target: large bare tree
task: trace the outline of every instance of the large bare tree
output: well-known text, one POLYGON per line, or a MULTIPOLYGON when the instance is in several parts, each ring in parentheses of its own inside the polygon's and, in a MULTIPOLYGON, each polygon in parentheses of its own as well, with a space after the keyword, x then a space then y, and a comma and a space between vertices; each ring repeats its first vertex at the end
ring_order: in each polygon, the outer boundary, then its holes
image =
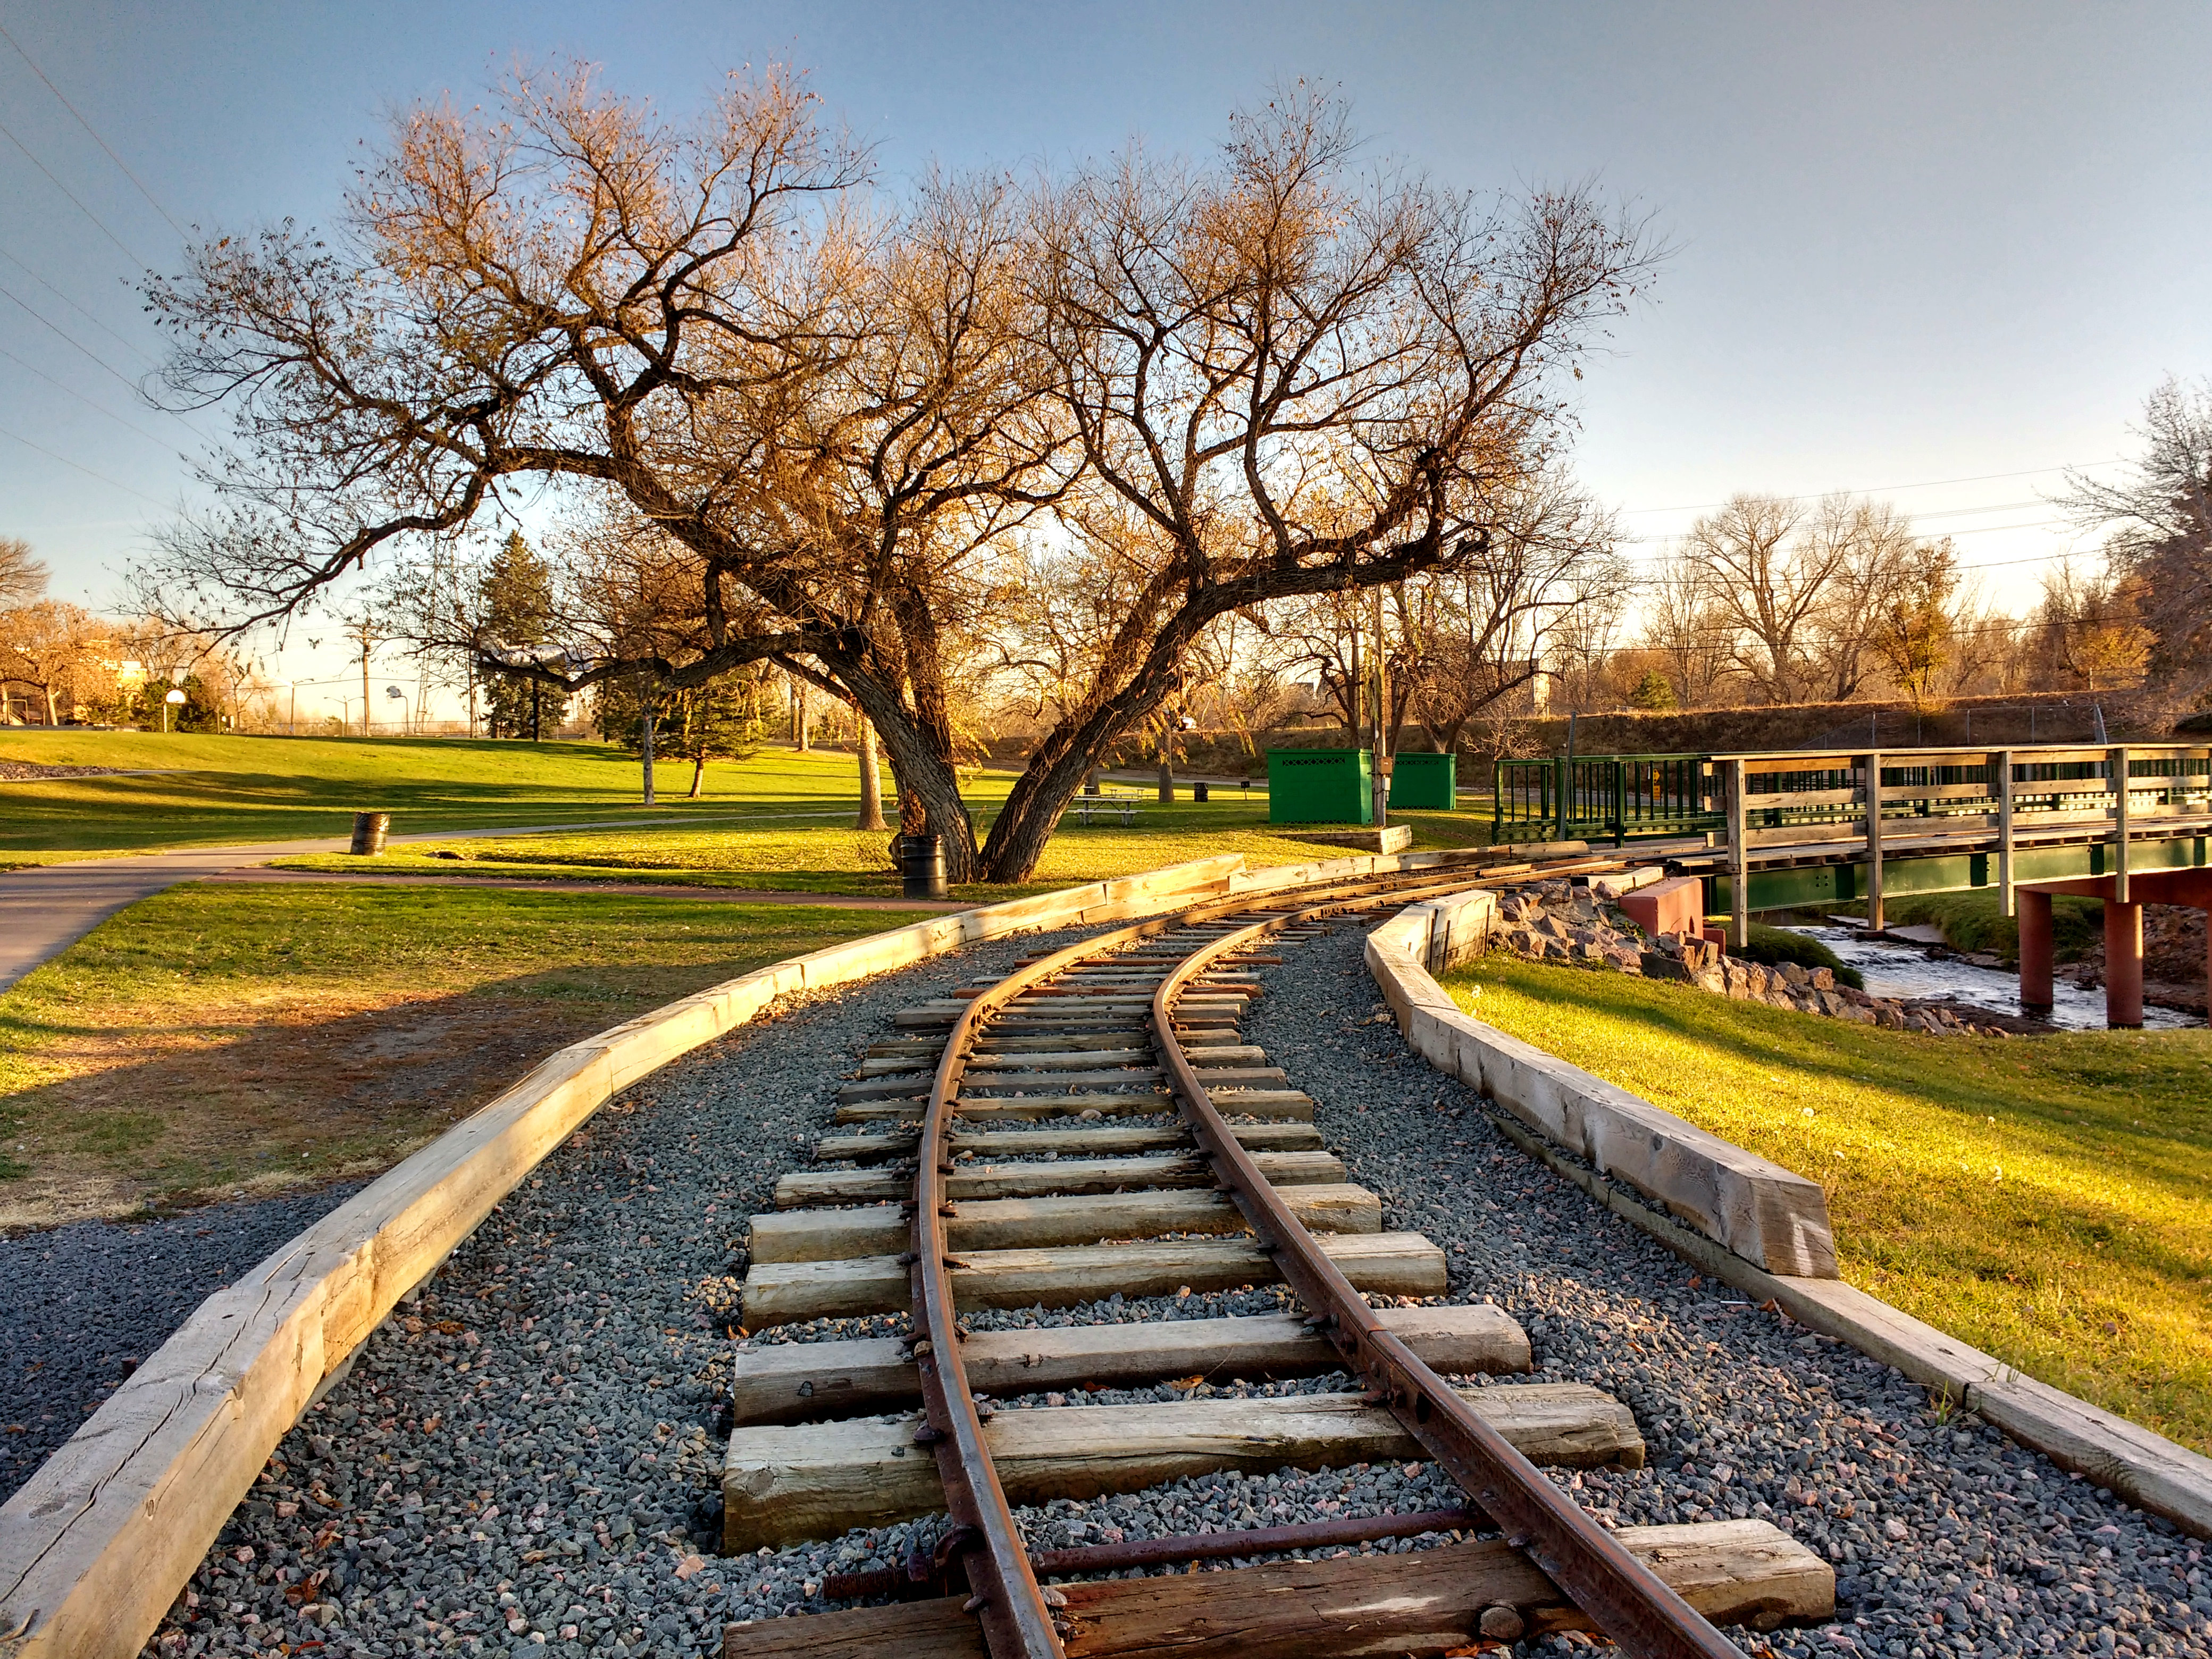
POLYGON ((46 591, 49 574, 43 562, 35 559, 31 544, 19 538, 0 536, 0 609, 25 605, 40 598, 46 591))
POLYGON ((1678 549, 1680 556, 1698 572, 1702 595, 1729 632, 1735 647, 1732 663, 1771 704, 1802 701, 1812 674, 1809 650, 1818 633, 1818 617, 1850 551, 1848 541, 1800 533, 1808 516, 1801 505, 1784 498, 1740 493, 1717 511, 1697 520, 1678 549))
POLYGON ((1044 191, 1038 205, 1037 301, 1062 400, 1087 461, 1086 489, 1108 495, 1130 526, 1125 552, 1145 578, 1103 647, 1091 684, 1042 741, 991 832, 986 865, 1025 870, 1103 744, 1151 716, 1176 691, 1178 660, 1213 618, 1275 600, 1385 585, 1481 556, 1562 445, 1559 378, 1649 273, 1654 253, 1638 227, 1610 216, 1583 189, 1483 204, 1389 168, 1355 166, 1356 143, 1340 106, 1298 88, 1237 118, 1220 158, 1209 168, 1158 161, 1135 149, 1044 191))
POLYGON ((678 126, 568 71, 514 82, 491 116, 436 108, 406 114, 328 240, 291 228, 207 242, 152 296, 176 343, 167 383, 181 404, 231 404, 240 440, 212 476, 224 505, 173 530, 141 577, 164 615, 236 631, 294 615, 368 564, 467 532, 518 489, 658 543, 687 598, 648 629, 586 630, 519 665, 490 639, 469 641, 486 670, 520 667, 567 693, 616 676, 696 685, 744 662, 769 660, 856 705, 880 737, 901 787, 903 827, 940 835, 955 880, 1024 877, 1088 765, 1158 710, 1182 652, 1214 617, 1280 595, 1397 580, 1485 546, 1499 495, 1547 462, 1561 434, 1553 380, 1649 269, 1644 241, 1578 190, 1481 210, 1414 179, 1352 170, 1352 140, 1335 107, 1296 96, 1246 123, 1213 168, 1156 167, 1134 157, 1016 196, 1005 183, 927 178, 899 210, 863 195, 866 158, 819 125, 810 94, 787 75, 733 79, 699 119, 678 126), (957 784, 953 681, 961 653, 989 629, 1010 542, 1073 540, 1054 526, 1107 523, 1109 503, 1127 532, 1113 551, 1136 571, 1128 605, 980 848, 957 784))

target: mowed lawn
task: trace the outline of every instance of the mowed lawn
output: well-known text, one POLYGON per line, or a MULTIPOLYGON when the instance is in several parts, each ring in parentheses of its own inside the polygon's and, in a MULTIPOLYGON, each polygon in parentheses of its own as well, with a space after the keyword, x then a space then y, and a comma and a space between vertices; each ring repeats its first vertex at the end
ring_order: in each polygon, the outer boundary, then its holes
MULTIPOLYGON (((161 769, 157 774, 0 783, 0 867, 153 848, 344 836, 356 809, 391 811, 393 834, 601 823, 609 828, 443 843, 470 863, 430 858, 434 844, 398 844, 372 867, 340 853, 287 860, 296 868, 708 884, 883 896, 897 891, 886 835, 853 830, 859 797, 856 760, 849 752, 767 748, 744 762, 709 763, 702 799, 688 801, 689 765, 663 765, 656 808, 640 805, 638 762, 608 745, 478 740, 173 736, 69 731, 0 732, 0 760, 161 769)), ((1025 884, 963 890, 963 897, 1006 897, 1232 851, 1256 865, 1307 861, 1332 853, 1268 826, 1265 789, 1198 802, 1137 799, 1131 825, 1103 817, 1087 828, 1071 817, 1025 884)), ((1415 829, 1417 848, 1484 844, 1491 835, 1487 813, 1398 813, 1415 829)), ((980 833, 987 831, 1014 780, 1009 772, 978 772, 964 786, 980 833)))
POLYGON ((0 732, 0 761, 118 769, 147 774, 0 782, 0 865, 156 848, 345 836, 357 810, 391 811, 394 833, 621 819, 681 822, 735 813, 842 815, 858 801, 857 765, 850 755, 767 750, 749 762, 709 763, 701 800, 686 800, 690 765, 659 768, 660 805, 642 807, 637 761, 607 744, 465 739, 321 738, 62 731, 0 732))
POLYGON ((1449 989, 1475 1015, 1820 1183, 1826 1191, 1845 1279, 2032 1375, 2209 1453, 2212 1439, 2212 1031, 2073 1033, 2001 1042, 1892 1033, 1743 1003, 1632 977, 1491 957, 1449 977, 1449 989))
POLYGON ((308 1183, 383 1169, 483 1103, 563 1044, 757 966, 915 919, 906 913, 589 893, 223 884, 179 886, 125 911, 0 995, 0 1227, 22 1227, 308 1183))
MULTIPOLYGON (((279 860, 276 867, 344 874, 363 871, 434 876, 672 883, 880 896, 896 895, 901 880, 889 861, 886 834, 859 832, 841 823, 738 822, 425 842, 392 849, 372 866, 347 854, 311 854, 279 860)), ((1229 853, 1243 854, 1251 867, 1313 861, 1343 853, 1268 825, 1264 796, 1247 801, 1145 803, 1129 827, 1104 817, 1087 826, 1071 817, 1055 832, 1029 881, 1016 884, 956 886, 953 897, 986 902, 1229 853)), ((1416 824, 1417 846, 1478 845, 1488 840, 1488 820, 1440 813, 1397 816, 1416 824)), ((989 805, 978 803, 979 832, 989 823, 989 805)))

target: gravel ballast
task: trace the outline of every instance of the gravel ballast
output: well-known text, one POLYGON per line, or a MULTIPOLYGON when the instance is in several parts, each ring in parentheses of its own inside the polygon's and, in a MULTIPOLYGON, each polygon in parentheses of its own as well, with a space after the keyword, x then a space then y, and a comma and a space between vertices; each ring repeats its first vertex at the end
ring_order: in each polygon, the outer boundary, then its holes
MULTIPOLYGON (((149 1650, 236 1653, 319 1641, 326 1653, 388 1655, 433 1649, 556 1655, 710 1652, 725 1622, 821 1609, 825 1572, 890 1563, 938 1530, 937 1517, 734 1559, 717 1556, 724 1395, 744 1257, 735 1241, 827 1123, 839 1079, 906 1003, 1006 968, 1034 936, 789 1004, 630 1090, 513 1194, 285 1443, 149 1650)), ((1838 1625, 1740 1639, 1780 1654, 2212 1653, 2199 1547, 1967 1419, 1942 1419, 1902 1376, 1696 1279, 1690 1267, 1516 1152, 1489 1124, 1474 1092, 1420 1063, 1385 1022, 1353 927, 1285 949, 1243 1030, 1319 1102, 1318 1126, 1357 1180, 1382 1196, 1385 1227, 1423 1231, 1450 1256, 1452 1300, 1496 1300, 1529 1330, 1540 1380, 1589 1382, 1632 1406, 1651 1449, 1647 1468, 1557 1476, 1607 1523, 1628 1525, 1752 1516, 1770 1518, 1837 1564, 1838 1625)), ((1020 1514, 1032 1544, 1051 1546, 1453 1504, 1457 1493, 1419 1464, 1200 1479, 1090 1503, 1059 1501, 1020 1514)), ((1117 1301, 1093 1311, 1125 1320, 1271 1310, 1281 1293, 1262 1291, 1117 1301)), ((819 1340, 903 1330, 900 1317, 781 1328, 759 1340, 819 1340)), ((1072 1322, 1086 1310, 978 1314, 972 1325, 1072 1322)), ((1086 1403, 1188 1396, 1167 1386, 1073 1395, 1086 1403)), ((1346 1388, 1342 1375, 1267 1385, 1255 1393, 1346 1388)), ((997 1401, 1001 1409, 1052 1409, 1062 1395, 997 1401)))
POLYGON ((112 1223, 88 1221, 0 1239, 0 1501, 4 1501, 204 1300, 340 1204, 363 1183, 349 1182, 271 1198, 225 1201, 159 1219, 112 1223))

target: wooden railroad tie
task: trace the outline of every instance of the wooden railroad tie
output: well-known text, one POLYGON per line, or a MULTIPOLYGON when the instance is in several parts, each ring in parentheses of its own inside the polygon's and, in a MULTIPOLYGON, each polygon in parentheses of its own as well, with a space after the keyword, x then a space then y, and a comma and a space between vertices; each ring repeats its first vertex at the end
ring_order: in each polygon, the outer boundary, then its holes
MULTIPOLYGON (((1401 1553, 1351 1553, 1328 1559, 1283 1561, 1215 1571, 1057 1584, 1068 1659, 1309 1659, 1316 1653, 1434 1658, 1477 1640, 1485 1613, 1511 1609, 1529 1634, 1594 1627, 1525 1557, 1502 1540, 1479 1540, 1401 1553)), ((1757 1520, 1620 1529, 1618 1541, 1710 1620, 1766 1629, 1834 1616, 1834 1577, 1829 1565, 1771 1523, 1757 1520)), ((854 1654, 895 1653, 901 1659, 989 1659, 979 1628, 957 1596, 728 1626, 723 1659, 842 1659, 854 1654)))

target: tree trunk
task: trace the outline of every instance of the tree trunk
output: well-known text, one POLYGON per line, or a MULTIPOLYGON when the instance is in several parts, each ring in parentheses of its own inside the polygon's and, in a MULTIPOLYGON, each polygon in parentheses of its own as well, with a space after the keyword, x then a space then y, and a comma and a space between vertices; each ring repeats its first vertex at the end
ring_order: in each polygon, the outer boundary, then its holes
POLYGON ((648 699, 647 708, 641 719, 642 780, 642 804, 648 806, 655 805, 654 757, 655 716, 648 699))
POLYGON ((687 798, 696 800, 702 797, 703 786, 703 773, 706 757, 703 747, 695 757, 695 769, 687 798))
POLYGON ((808 685, 802 680, 796 685, 794 707, 797 749, 802 754, 809 752, 810 738, 808 729, 808 685))
POLYGON ((883 815, 880 787, 880 770, 876 736, 872 724, 856 709, 854 714, 856 728, 860 804, 856 829, 865 831, 881 831, 887 827, 883 815))

